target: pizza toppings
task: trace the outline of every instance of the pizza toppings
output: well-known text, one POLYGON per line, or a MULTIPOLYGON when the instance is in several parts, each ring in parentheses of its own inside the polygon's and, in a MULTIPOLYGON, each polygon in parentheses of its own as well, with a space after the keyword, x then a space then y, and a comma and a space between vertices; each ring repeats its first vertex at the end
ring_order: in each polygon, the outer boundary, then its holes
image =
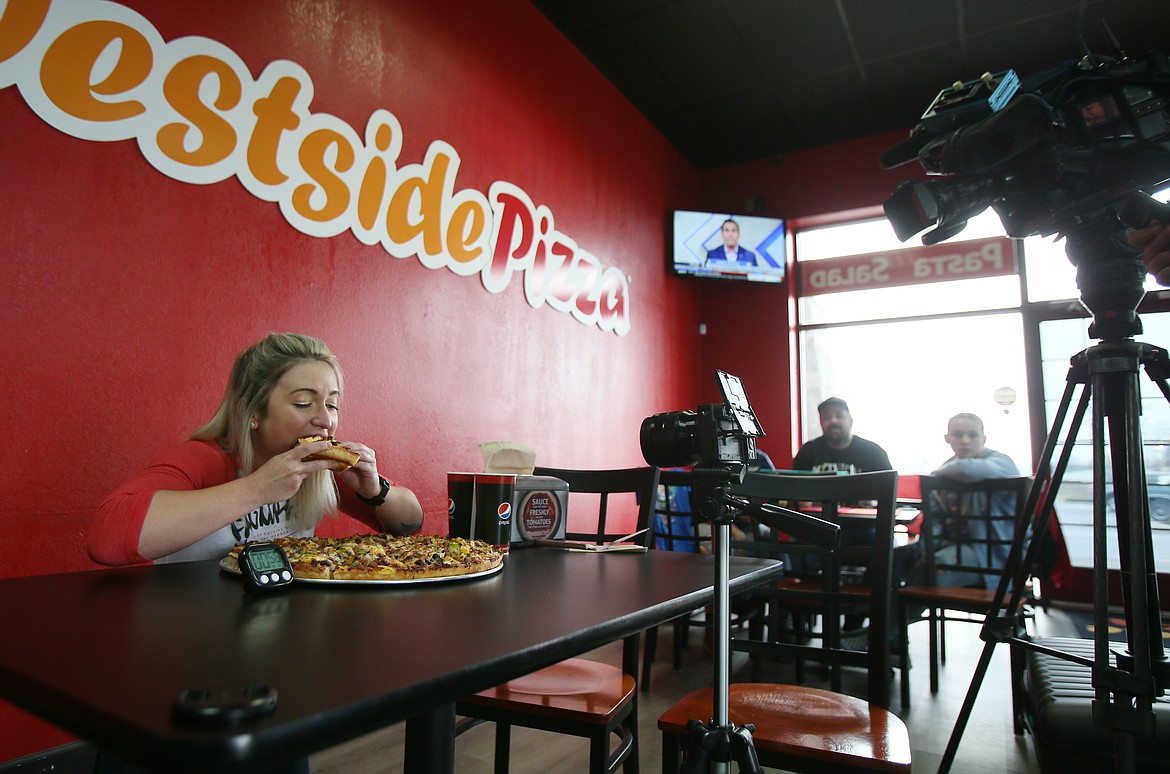
MULTIPOLYGON (((274 540, 286 553, 296 578, 338 580, 411 580, 472 574, 494 569, 504 560, 497 548, 482 541, 438 536, 419 535, 400 537, 384 534, 374 534, 340 538, 314 537, 287 537, 274 540)), ((236 558, 244 546, 235 546, 230 555, 236 558)))

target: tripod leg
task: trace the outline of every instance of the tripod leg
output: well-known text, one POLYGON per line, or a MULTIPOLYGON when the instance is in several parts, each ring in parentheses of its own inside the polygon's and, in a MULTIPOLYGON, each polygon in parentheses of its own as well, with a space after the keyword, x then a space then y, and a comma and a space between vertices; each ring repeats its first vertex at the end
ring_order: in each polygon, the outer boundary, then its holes
POLYGON ((714 745, 710 738, 711 733, 703 723, 695 718, 687 722, 687 745, 683 761, 678 770, 680 774, 708 774, 710 759, 710 751, 714 745))
POLYGON ((1127 615, 1127 629, 1130 649, 1134 652, 1148 653, 1151 664, 1161 661, 1165 655, 1161 634, 1160 608, 1152 542, 1152 533, 1140 426, 1137 419, 1140 414, 1139 389, 1135 379, 1126 394, 1127 410, 1117 421, 1110 419, 1110 442, 1112 451, 1116 522, 1122 569, 1124 604, 1127 615), (1130 614, 1144 619, 1141 626, 1131 627, 1130 614))
POLYGON ((977 695, 990 664, 996 642, 988 640, 985 644, 976 667, 972 680, 971 687, 965 698, 954 728, 938 770, 938 774, 946 774, 950 769, 956 755, 960 739, 970 717, 977 695))
POLYGON ((1140 391, 1137 379, 1137 357, 1116 356, 1104 359, 1093 380, 1102 394, 1094 413, 1094 542, 1096 605, 1093 683, 1096 717, 1113 731, 1116 771, 1134 772, 1136 764, 1136 736, 1149 736, 1153 730, 1152 702, 1157 690, 1153 666, 1164 662, 1154 561, 1140 426, 1140 391), (1128 653, 1113 666, 1107 632, 1108 580, 1104 470, 1106 459, 1102 436, 1107 422, 1112 473, 1122 597, 1127 633, 1128 653))
POLYGON ((731 737, 731 748, 733 757, 737 763, 740 774, 762 774, 762 770, 752 739, 751 733, 754 729, 752 725, 733 729, 731 737))

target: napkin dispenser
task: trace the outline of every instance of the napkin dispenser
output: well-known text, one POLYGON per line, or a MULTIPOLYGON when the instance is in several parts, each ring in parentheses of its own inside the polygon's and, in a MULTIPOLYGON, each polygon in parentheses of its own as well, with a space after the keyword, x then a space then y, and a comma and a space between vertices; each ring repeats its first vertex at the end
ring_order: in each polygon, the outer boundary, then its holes
POLYGON ((551 476, 517 475, 512 506, 512 545, 529 545, 540 539, 564 539, 566 531, 568 494, 569 488, 567 482, 551 476))

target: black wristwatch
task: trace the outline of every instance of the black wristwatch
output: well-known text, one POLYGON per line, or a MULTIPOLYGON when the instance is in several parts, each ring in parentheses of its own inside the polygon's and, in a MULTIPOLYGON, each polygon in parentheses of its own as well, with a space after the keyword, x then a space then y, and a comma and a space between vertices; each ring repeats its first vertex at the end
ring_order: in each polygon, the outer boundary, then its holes
POLYGON ((359 500, 371 507, 378 507, 384 503, 390 488, 389 482, 383 477, 379 475, 380 491, 375 497, 366 497, 354 491, 359 500))

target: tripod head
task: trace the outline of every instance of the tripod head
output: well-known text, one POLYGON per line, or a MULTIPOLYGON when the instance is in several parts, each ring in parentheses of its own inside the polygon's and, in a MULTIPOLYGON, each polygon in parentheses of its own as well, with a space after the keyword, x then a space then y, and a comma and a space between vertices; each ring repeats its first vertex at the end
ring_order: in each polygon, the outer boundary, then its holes
POLYGON ((733 483, 742 483, 746 474, 746 465, 739 463, 712 466, 696 465, 693 469, 695 494, 699 504, 699 512, 703 519, 714 524, 731 523, 736 513, 747 512, 769 527, 826 550, 832 550, 839 542, 840 525, 802 513, 774 505, 757 503, 732 495, 731 490, 733 483))
POLYGON ((1143 298, 1146 272, 1140 249, 1129 245, 1125 238, 1127 227, 1140 228, 1155 219, 1170 223, 1170 206, 1162 204, 1142 193, 1133 193, 1124 200, 1120 210, 1111 207, 1101 212, 1092 220, 1070 223, 1062 230, 1066 239, 1065 253, 1077 270, 1076 279, 1082 305, 1094 316, 1088 331, 1091 338, 1107 341, 1123 340, 1142 333, 1142 326, 1135 310, 1143 298))

